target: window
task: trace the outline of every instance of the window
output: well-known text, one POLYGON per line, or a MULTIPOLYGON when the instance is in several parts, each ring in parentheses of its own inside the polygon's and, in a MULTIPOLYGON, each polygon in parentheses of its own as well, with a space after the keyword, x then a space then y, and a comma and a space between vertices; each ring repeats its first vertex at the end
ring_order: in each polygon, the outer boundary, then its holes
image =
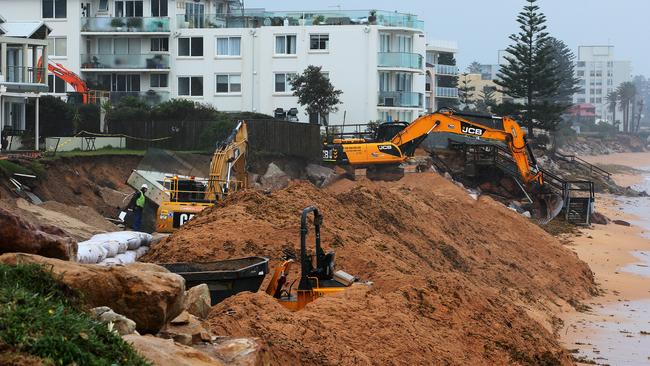
POLYGON ((183 96, 203 96, 203 77, 178 77, 178 95, 183 96))
POLYGON ((216 76, 216 93, 241 93, 241 74, 221 74, 216 76))
POLYGON ((408 36, 400 35, 398 35, 396 41, 397 39, 397 52, 408 53, 412 52, 412 37, 408 36))
POLYGON ((328 50, 329 48, 329 35, 327 34, 311 34, 310 37, 310 50, 328 50))
POLYGON ((136 1, 138 0, 115 0, 115 17, 143 17, 143 0, 136 1))
POLYGON ((279 55, 291 55, 296 54, 296 35, 280 35, 276 37, 276 46, 275 53, 279 55))
POLYGON ((577 101, 579 103, 585 103, 585 98, 578 98, 577 101))
POLYGON ((380 72, 379 75, 379 91, 386 91, 390 90, 390 74, 387 72, 380 72))
POLYGON ((577 76, 584 76, 584 71, 582 70, 578 71, 577 72, 577 76))
POLYGON ((586 63, 583 61, 578 61, 577 63, 577 67, 585 67, 586 63))
POLYGON ((48 40, 48 56, 53 57, 67 57, 67 37, 49 37, 48 40))
POLYGON ((168 52, 169 50, 169 39, 167 38, 152 38, 151 41, 151 51, 154 52, 168 52))
POLYGON ((178 56, 191 56, 195 57, 199 56, 203 56, 203 37, 193 37, 189 38, 178 38, 178 56))
POLYGON ((66 6, 67 0, 42 0, 42 18, 66 18, 66 6))
POLYGON ((54 76, 54 75, 49 74, 51 75, 48 75, 48 92, 51 93, 65 93, 66 91, 66 83, 64 80, 54 76))
MULTIPOLYGON (((390 52, 390 35, 388 34, 380 34, 380 52, 390 52)), ((433 56, 432 53, 428 53, 427 56, 433 56)), ((434 63, 432 60, 430 63, 434 63)))
POLYGON ((160 88, 168 87, 168 75, 166 74, 157 74, 153 73, 150 77, 150 87, 162 87, 160 88))
POLYGON ((168 0, 151 0, 151 12, 153 17, 167 17, 168 15, 168 0))
POLYGON ((289 92, 291 89, 290 83, 291 79, 295 77, 296 74, 292 73, 278 73, 276 74, 275 75, 275 89, 274 89, 276 93, 282 93, 289 92))
POLYGON ((591 104, 595 103, 595 98, 590 98, 590 103, 593 103, 591 104))
POLYGON ((136 74, 112 74, 111 77, 112 80, 111 91, 128 92, 140 92, 140 75, 136 74))
POLYGON ((115 38, 114 40, 108 39, 113 41, 113 54, 117 55, 136 54, 141 54, 141 40, 138 38, 115 38))
POLYGON ((216 56, 241 56, 241 37, 218 37, 216 40, 216 56))
POLYGON ((108 0, 100 0, 99 3, 98 7, 98 11, 108 11, 108 0))
POLYGON ((190 28, 204 28, 205 10, 205 4, 194 2, 185 2, 185 21, 190 23, 190 28))
POLYGON ((599 103, 598 104, 602 103, 602 98, 598 97, 600 98, 596 98, 595 103, 599 103))

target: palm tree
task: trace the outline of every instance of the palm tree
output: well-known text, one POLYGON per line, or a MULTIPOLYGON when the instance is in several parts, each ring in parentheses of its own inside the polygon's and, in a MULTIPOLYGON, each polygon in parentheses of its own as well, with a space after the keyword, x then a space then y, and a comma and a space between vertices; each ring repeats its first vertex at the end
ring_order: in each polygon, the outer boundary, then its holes
POLYGON ((616 111, 618 103, 618 95, 617 91, 611 91, 607 96, 608 107, 608 111, 612 113, 612 125, 616 126, 616 111))
POLYGON ((623 82, 617 89, 617 93, 619 97, 619 101, 623 109, 624 116, 623 117, 623 130, 625 133, 629 132, 630 124, 629 126, 630 118, 630 107, 635 99, 637 93, 635 85, 631 82, 623 82))

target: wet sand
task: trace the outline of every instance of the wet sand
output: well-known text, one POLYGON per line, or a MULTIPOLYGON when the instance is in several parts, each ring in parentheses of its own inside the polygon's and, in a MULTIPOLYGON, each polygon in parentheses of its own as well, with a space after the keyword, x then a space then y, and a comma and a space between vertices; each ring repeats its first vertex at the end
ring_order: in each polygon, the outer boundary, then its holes
MULTIPOLYGON (((632 223, 629 227, 611 223, 607 225, 595 225, 589 229, 582 229, 580 235, 570 239, 570 248, 576 252, 581 259, 588 263, 603 294, 584 303, 590 309, 584 312, 571 311, 561 314, 565 326, 560 331, 561 340, 568 349, 577 351, 576 357, 594 361, 599 364, 618 365, 629 365, 650 364, 650 199, 598 195, 595 209, 612 220, 622 220, 632 223)), ((590 162, 604 165, 615 164, 642 170, 650 166, 650 153, 616 154, 584 158, 590 162)), ((629 185, 642 190, 650 188, 650 170, 645 174, 615 174, 613 178, 619 185, 629 185)))

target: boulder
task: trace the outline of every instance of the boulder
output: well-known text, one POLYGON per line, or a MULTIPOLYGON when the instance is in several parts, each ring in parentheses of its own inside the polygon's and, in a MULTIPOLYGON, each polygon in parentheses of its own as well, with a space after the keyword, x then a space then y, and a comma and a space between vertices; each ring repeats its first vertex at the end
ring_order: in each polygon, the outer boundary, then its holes
POLYGON ((320 165, 314 164, 308 164, 305 169, 308 180, 318 187, 323 187, 332 182, 336 180, 338 176, 334 170, 330 168, 320 165))
POLYGON ((35 254, 46 257, 55 258, 66 260, 76 260, 77 252, 77 244, 70 238, 63 235, 63 231, 57 228, 50 226, 36 226, 31 224, 17 215, 7 210, 0 208, 0 244, 0 254, 17 252, 35 254))
POLYGON ((591 223, 596 224, 604 225, 608 224, 609 220, 606 216, 601 213, 597 212, 593 212, 591 215, 590 219, 591 223))
POLYGON ((191 288, 186 292, 185 297, 184 308, 188 313, 193 315, 201 319, 206 319, 210 311, 211 307, 211 299, 209 289, 206 284, 201 284, 191 288))
POLYGON ((289 176, 274 163, 270 163, 265 174, 260 178, 260 183, 263 189, 275 190, 284 188, 288 186, 289 182, 289 176))
POLYGON ((618 225, 626 226, 630 226, 632 225, 628 222, 623 220, 613 220, 612 222, 618 225))
POLYGON ((191 347, 179 344, 170 339, 164 339, 151 336, 128 335, 123 337, 125 341, 131 344, 138 353, 151 361, 153 365, 158 366, 220 366, 225 365, 223 362, 212 357, 205 353, 191 347))
POLYGON ((104 324, 112 324, 112 329, 116 331, 121 335, 126 335, 134 333, 136 328, 136 323, 132 320, 120 314, 115 313, 113 310, 105 306, 97 307, 90 310, 92 317, 97 320, 104 324))
POLYGON ((126 266, 102 266, 87 264, 82 264, 43 257, 35 255, 18 253, 11 253, 0 256, 0 263, 15 265, 19 263, 37 263, 52 269, 54 273, 62 275, 63 282, 80 291, 88 304, 92 307, 106 306, 136 322, 136 329, 141 333, 157 333, 169 320, 173 319, 181 313, 184 299, 185 288, 184 279, 177 274, 145 270, 140 270, 136 267, 126 266))
POLYGON ((168 324, 164 326, 158 334, 157 337, 172 339, 178 343, 186 345, 190 345, 205 342, 211 342, 212 336, 210 332, 202 325, 200 320, 195 316, 185 311, 168 324))
POLYGON ((247 366, 266 365, 270 364, 268 354, 257 338, 220 338, 212 344, 201 344, 194 347, 213 357, 221 360, 229 365, 236 366, 247 366))

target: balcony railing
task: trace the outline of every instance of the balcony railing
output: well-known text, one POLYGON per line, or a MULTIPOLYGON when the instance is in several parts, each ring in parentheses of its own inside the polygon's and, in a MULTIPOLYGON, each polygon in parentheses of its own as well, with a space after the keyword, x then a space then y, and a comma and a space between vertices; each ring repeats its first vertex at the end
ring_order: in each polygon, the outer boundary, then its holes
POLYGON ((244 15, 222 14, 186 14, 177 16, 177 28, 255 28, 265 26, 336 25, 375 25, 391 27, 409 28, 423 30, 423 21, 417 19, 415 15, 381 11, 374 12, 362 10, 356 11, 320 11, 298 12, 282 12, 248 11, 244 15))
POLYGON ((458 89, 456 88, 442 87, 436 87, 436 97, 453 98, 458 98, 458 89))
POLYGON ((435 70, 436 74, 443 75, 458 75, 459 71, 457 66, 448 65, 436 64, 435 66, 435 70))
POLYGON ((42 84, 47 84, 47 70, 44 68, 39 68, 20 66, 13 66, 7 65, 7 73, 4 78, 4 82, 13 83, 19 83, 42 84), (25 70, 27 74, 25 77, 25 70))
POLYGON ((422 108, 423 104, 423 96, 421 93, 411 92, 392 92, 380 91, 378 97, 378 106, 391 107, 403 107, 422 108))
POLYGON ((81 17, 81 32, 170 32, 170 18, 166 17, 81 17))
POLYGON ((169 55, 163 54, 91 54, 87 55, 82 55, 82 69, 137 69, 164 70, 169 69, 169 55))
POLYGON ((139 100, 144 102, 149 105, 155 105, 169 100, 170 96, 169 92, 165 91, 158 91, 151 90, 147 91, 110 91, 110 100, 113 105, 118 104, 123 98, 128 97, 136 98, 139 100))
POLYGON ((388 67, 401 68, 416 69, 421 70, 423 66, 423 56, 419 54, 411 53, 387 52, 380 52, 378 55, 378 67, 388 67))

